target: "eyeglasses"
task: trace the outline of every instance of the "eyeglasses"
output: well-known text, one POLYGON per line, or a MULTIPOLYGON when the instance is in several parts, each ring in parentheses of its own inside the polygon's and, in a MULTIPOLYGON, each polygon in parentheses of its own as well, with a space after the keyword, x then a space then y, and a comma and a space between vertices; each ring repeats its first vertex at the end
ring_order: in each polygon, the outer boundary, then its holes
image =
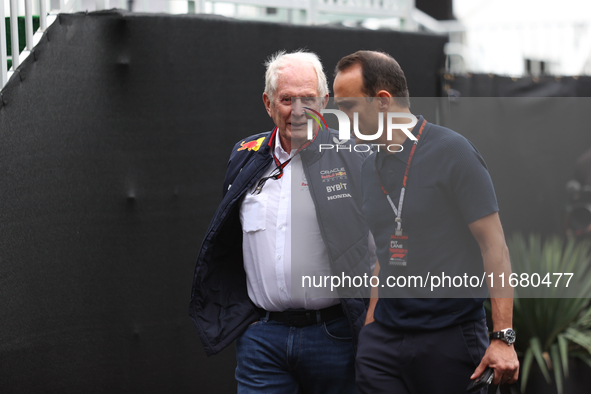
POLYGON ((261 178, 257 184, 256 188, 251 192, 251 195, 258 195, 261 193, 264 186, 267 181, 267 180, 271 179, 276 180, 282 177, 283 173, 283 168, 286 166, 282 165, 288 163, 286 162, 276 167, 270 175, 266 177, 261 178))

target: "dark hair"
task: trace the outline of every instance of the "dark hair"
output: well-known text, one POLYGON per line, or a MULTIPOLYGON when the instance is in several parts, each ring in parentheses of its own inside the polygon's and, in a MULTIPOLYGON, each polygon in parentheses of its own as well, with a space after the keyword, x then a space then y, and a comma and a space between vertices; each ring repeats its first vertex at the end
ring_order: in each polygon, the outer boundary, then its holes
POLYGON ((405 76, 403 71, 398 63, 388 54, 383 52, 362 50, 346 56, 341 59, 336 66, 335 71, 335 77, 338 72, 344 71, 357 64, 361 65, 363 82, 363 92, 370 97, 375 97, 379 90, 386 90, 395 98, 398 105, 406 108, 410 108, 410 104, 409 93, 405 76))

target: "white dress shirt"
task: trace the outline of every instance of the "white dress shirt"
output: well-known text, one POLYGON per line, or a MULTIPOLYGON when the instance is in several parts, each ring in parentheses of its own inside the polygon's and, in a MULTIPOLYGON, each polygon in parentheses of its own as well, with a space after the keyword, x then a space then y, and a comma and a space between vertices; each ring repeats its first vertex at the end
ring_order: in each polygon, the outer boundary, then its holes
MULTIPOLYGON (((298 268, 297 272, 307 275, 330 275, 330 262, 317 220, 315 208, 303 170, 300 155, 296 155, 286 166, 280 179, 268 179, 259 195, 251 194, 258 182, 247 192, 240 208, 240 216, 243 232, 243 258, 247 281, 248 295, 255 305, 268 311, 282 311, 293 308, 320 309, 340 303, 338 298, 319 297, 318 289, 308 298, 307 291, 299 288, 292 292, 292 265, 298 268), (292 209, 295 219, 292 223, 292 209)), ((283 164, 290 157, 281 146, 279 135, 276 134, 274 151, 277 159, 283 164)), ((269 176, 276 167, 274 160, 262 176, 269 176)), ((298 286, 301 278, 294 277, 294 285, 298 286)), ((292 150, 291 155, 295 154, 296 150, 292 150)))

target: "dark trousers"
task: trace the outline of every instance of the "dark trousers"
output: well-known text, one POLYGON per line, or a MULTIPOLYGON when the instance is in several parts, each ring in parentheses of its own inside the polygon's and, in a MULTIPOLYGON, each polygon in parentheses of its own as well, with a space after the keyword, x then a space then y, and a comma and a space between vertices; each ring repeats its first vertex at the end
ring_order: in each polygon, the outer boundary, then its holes
POLYGON ((466 393, 466 389, 470 383, 470 377, 480 362, 488 346, 488 332, 485 319, 481 321, 470 322, 434 331, 396 331, 376 322, 364 326, 360 333, 356 362, 356 383, 360 393, 419 394, 457 394, 466 393))

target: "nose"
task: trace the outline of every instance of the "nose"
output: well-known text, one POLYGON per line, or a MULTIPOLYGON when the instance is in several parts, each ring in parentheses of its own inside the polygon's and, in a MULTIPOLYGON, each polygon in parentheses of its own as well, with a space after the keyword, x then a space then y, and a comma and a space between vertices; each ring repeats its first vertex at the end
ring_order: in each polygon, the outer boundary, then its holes
POLYGON ((291 103, 291 115, 294 116, 304 116, 305 113, 302 102, 300 98, 292 98, 291 103))

